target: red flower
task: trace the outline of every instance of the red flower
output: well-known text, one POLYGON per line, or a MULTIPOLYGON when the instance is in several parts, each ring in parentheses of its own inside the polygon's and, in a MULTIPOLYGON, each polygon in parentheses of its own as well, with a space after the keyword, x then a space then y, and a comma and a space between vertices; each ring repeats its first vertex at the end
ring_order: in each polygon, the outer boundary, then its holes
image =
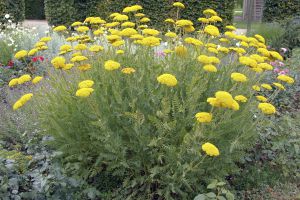
POLYGON ((10 60, 7 65, 11 67, 15 64, 14 63, 12 60, 10 60))
POLYGON ((38 57, 33 57, 32 60, 32 62, 37 62, 38 61, 38 57))
POLYGON ((44 61, 44 57, 42 56, 36 56, 38 57, 33 57, 32 60, 32 62, 36 62, 39 61, 43 62, 44 61))
POLYGON ((39 56, 40 61, 44 62, 42 61, 44 61, 44 57, 43 56, 39 56))

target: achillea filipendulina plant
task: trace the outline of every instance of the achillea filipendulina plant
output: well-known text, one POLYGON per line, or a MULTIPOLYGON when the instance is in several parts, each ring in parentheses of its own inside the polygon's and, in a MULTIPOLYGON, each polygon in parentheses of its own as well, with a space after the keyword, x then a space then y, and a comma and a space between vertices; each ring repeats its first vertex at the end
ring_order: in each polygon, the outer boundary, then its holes
MULTIPOLYGON (((240 36, 232 32, 235 28, 230 26, 225 34, 221 35, 213 20, 208 19, 212 16, 217 16, 216 12, 210 9, 204 11, 207 21, 200 27, 194 27, 192 22, 183 18, 168 19, 166 23, 172 23, 172 36, 152 29, 145 30, 145 22, 141 22, 140 16, 147 17, 142 14, 140 8, 136 11, 130 7, 123 12, 110 14, 110 21, 103 22, 97 17, 98 24, 91 24, 94 18, 85 19, 84 25, 90 30, 75 32, 71 35, 64 30, 58 32, 66 41, 65 46, 58 47, 58 55, 50 61, 49 78, 42 81, 40 92, 36 92, 30 101, 24 106, 29 108, 29 104, 38 112, 41 123, 49 135, 53 136, 52 146, 62 153, 62 157, 67 169, 75 176, 87 179, 93 187, 102 188, 95 179, 103 174, 111 174, 111 183, 118 179, 118 184, 111 188, 112 198, 151 199, 192 199, 201 189, 202 183, 207 182, 212 178, 221 178, 239 169, 234 165, 243 155, 245 149, 250 146, 256 137, 255 127, 265 115, 276 114, 276 109, 271 103, 277 93, 283 91, 276 87, 272 87, 262 104, 255 98, 267 87, 260 87, 261 84, 273 84, 261 81, 267 71, 273 69, 263 64, 276 59, 281 59, 280 55, 268 50, 261 36, 253 37, 240 36), (118 21, 125 19, 136 24, 129 29, 123 26, 118 21), (113 45, 122 40, 122 45, 113 45), (46 83, 52 87, 45 89, 46 83), (99 34, 95 34, 96 30, 101 30, 99 34)), ((280 84, 292 83, 293 79, 287 75, 278 77, 280 84)), ((185 8, 180 4, 175 4, 179 11, 185 8)))

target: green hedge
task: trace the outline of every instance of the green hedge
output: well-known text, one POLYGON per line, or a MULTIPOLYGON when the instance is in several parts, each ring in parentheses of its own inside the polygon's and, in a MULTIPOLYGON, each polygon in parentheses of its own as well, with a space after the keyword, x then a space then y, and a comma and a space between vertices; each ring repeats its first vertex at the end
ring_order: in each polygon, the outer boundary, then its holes
POLYGON ((44 1, 45 0, 25 0, 25 15, 26 19, 45 19, 44 1))
POLYGON ((232 23, 233 17, 233 13, 235 5, 235 2, 232 0, 213 0, 215 1, 209 0, 200 0, 202 1, 196 0, 185 0, 184 3, 186 5, 186 9, 183 10, 183 13, 182 18, 190 19, 191 20, 197 24, 197 20, 199 17, 203 17, 202 11, 209 8, 214 9, 224 21, 223 25, 227 25, 232 23))
POLYGON ((0 0, 0 22, 4 22, 5 21, 4 18, 5 14, 10 14, 11 18, 14 22, 20 22, 24 20, 25 18, 25 4, 24 0, 0 0))
POLYGON ((265 5, 263 17, 263 21, 267 22, 278 21, 289 18, 298 14, 299 16, 300 12, 300 0, 265 0, 265 5))
POLYGON ((74 0, 45 0, 45 14, 49 24, 52 25, 69 24, 74 21, 74 17, 77 14, 73 5, 74 5, 74 0))
MULTIPOLYGON (((164 19, 174 16, 176 8, 172 8, 172 0, 121 0, 68 0, 64 1, 60 0, 45 0, 46 16, 50 24, 54 25, 65 24, 69 24, 74 21, 78 20, 80 21, 84 20, 88 16, 99 16, 105 18, 107 17, 107 15, 113 12, 120 12, 125 7, 129 5, 140 4, 144 9, 144 13, 150 17, 151 21, 151 25, 162 27, 164 19)), ((184 3, 187 8, 183 10, 182 18, 190 19, 197 23, 197 19, 202 16, 202 11, 207 8, 212 8, 216 10, 224 20, 226 25, 227 24, 231 23, 233 18, 234 1, 230 0, 217 0, 213 1, 209 0, 185 0, 184 3)))

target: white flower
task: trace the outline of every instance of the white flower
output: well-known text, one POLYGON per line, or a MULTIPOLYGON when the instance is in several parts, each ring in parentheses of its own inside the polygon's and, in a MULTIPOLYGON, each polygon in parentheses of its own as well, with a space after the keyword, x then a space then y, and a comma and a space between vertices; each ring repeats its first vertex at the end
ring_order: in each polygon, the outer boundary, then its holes
POLYGON ((9 14, 5 14, 4 18, 5 17, 7 19, 11 16, 9 14))

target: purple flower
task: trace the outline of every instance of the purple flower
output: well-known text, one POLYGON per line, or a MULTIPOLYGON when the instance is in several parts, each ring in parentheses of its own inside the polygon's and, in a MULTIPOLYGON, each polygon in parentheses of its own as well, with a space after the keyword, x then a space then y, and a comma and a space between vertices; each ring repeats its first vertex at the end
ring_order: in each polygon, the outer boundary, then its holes
POLYGON ((280 70, 277 66, 274 70, 275 73, 279 73, 280 71, 280 70))
POLYGON ((282 67, 286 65, 282 62, 280 61, 278 62, 280 67, 282 67))
POLYGON ((162 51, 158 51, 154 53, 156 54, 155 55, 159 57, 163 57, 167 55, 162 51))

